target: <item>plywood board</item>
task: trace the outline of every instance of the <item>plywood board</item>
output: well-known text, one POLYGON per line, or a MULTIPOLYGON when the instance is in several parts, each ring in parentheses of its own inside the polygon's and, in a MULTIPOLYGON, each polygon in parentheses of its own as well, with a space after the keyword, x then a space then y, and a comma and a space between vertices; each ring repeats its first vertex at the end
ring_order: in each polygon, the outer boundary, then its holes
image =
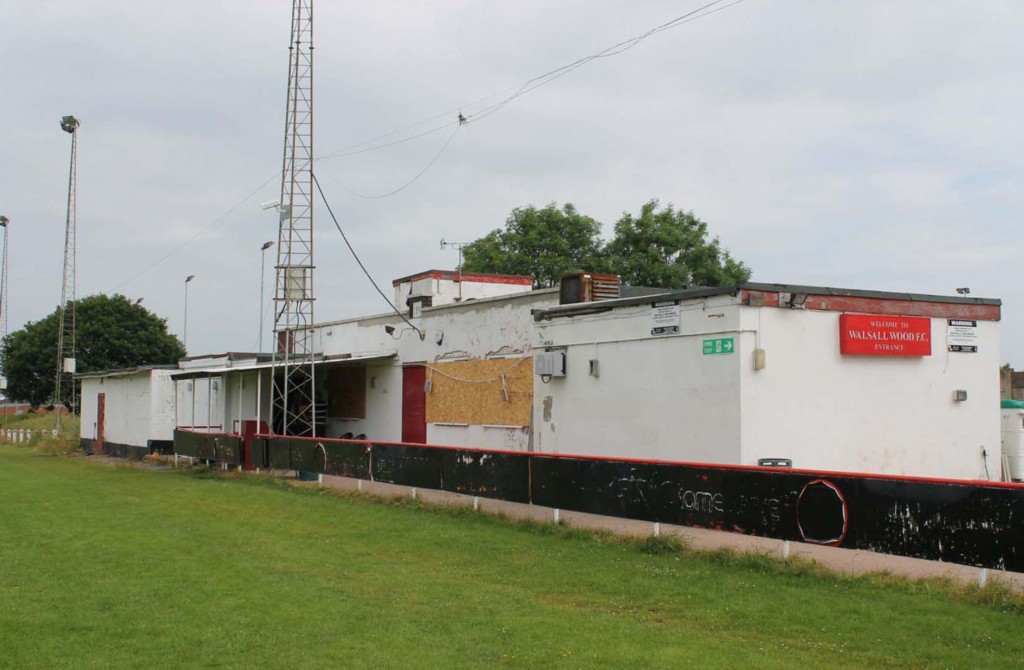
POLYGON ((455 423, 485 425, 529 426, 533 391, 533 357, 515 359, 492 359, 434 363, 427 365, 427 377, 430 389, 427 395, 426 414, 428 423, 455 423))

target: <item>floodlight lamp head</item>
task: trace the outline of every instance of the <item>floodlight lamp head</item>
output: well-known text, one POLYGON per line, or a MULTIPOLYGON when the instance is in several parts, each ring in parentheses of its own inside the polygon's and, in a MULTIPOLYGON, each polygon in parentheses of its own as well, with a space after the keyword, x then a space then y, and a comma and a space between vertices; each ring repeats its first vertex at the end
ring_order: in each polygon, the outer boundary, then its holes
POLYGON ((79 121, 74 117, 69 115, 62 117, 60 123, 62 130, 68 133, 74 133, 79 126, 79 121))
POLYGON ((956 288, 955 290, 958 294, 966 296, 966 295, 970 294, 970 288, 968 287, 962 287, 960 288, 956 288))
POLYGON ((280 207, 280 200, 275 200, 269 201, 260 204, 261 209, 265 210, 276 209, 280 207))
POLYGON ((6 228, 9 222, 9 221, 8 217, 1 215, 0 216, 0 227, 2 227, 6 228))
POLYGON ((391 325, 386 325, 384 326, 385 332, 389 335, 393 335, 395 332, 395 327, 391 325))
POLYGON ((261 247, 261 251, 265 251, 270 248, 274 245, 274 241, 266 241, 261 247))
POLYGON ((186 284, 192 281, 195 277, 195 275, 190 275, 186 277, 185 282, 186 284))
POLYGON ((440 248, 441 250, 445 250, 447 245, 446 241, 443 237, 440 241, 440 248))

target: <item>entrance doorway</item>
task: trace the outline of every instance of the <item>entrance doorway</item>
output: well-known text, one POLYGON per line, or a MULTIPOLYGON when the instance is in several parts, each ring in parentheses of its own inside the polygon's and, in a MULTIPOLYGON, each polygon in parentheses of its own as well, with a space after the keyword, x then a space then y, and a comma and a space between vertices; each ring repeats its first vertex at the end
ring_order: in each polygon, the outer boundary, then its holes
POLYGON ((425 392, 426 370, 424 366, 408 366, 403 368, 402 437, 402 443, 426 444, 426 418, 425 405, 426 397, 425 392))

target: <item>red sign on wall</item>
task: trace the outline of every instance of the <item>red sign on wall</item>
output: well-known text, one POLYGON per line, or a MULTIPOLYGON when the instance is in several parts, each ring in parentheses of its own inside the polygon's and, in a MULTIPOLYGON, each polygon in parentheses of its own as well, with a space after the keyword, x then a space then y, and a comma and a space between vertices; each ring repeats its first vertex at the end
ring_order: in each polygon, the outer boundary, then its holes
POLYGON ((850 314, 841 314, 840 319, 840 353, 845 354, 895 356, 931 356, 931 322, 930 318, 850 314))

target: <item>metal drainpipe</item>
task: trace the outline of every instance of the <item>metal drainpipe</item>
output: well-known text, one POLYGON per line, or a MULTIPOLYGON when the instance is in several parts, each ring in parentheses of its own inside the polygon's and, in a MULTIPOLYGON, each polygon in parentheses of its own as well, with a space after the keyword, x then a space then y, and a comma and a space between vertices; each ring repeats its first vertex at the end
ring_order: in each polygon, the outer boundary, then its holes
POLYGON ((207 377, 208 381, 208 408, 206 430, 208 433, 212 432, 212 375, 207 377))
POLYGON ((262 371, 257 370, 257 384, 256 407, 257 433, 259 432, 261 420, 261 405, 262 401, 261 397, 262 389, 262 371))

